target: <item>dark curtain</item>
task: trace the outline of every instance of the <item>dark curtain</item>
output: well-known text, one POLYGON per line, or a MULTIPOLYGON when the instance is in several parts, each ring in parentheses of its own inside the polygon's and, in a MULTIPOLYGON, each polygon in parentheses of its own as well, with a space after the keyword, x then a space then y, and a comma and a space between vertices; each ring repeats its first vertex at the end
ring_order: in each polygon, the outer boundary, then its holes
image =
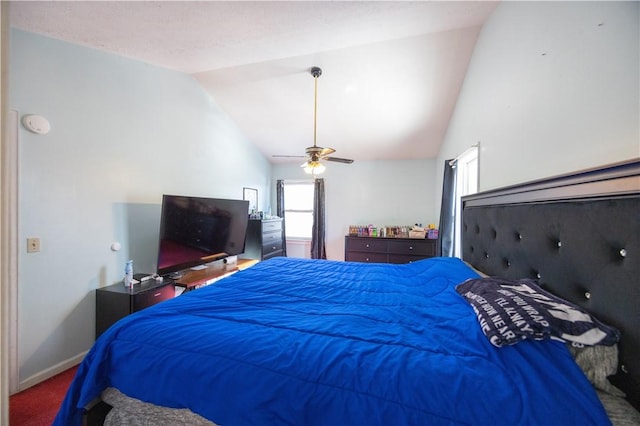
POLYGON ((326 259, 325 240, 325 196, 324 181, 321 177, 314 180, 314 209, 311 244, 311 259, 326 259))
POLYGON ((439 227, 439 238, 437 246, 437 256, 454 257, 455 232, 456 196, 455 192, 456 184, 456 177, 455 160, 445 160, 442 197, 439 227))
POLYGON ((282 219, 282 228, 283 240, 285 243, 282 248, 283 252, 283 256, 286 256, 286 239, 285 214, 284 191, 284 180, 277 180, 276 185, 277 198, 276 203, 277 203, 276 210, 276 215, 282 219))

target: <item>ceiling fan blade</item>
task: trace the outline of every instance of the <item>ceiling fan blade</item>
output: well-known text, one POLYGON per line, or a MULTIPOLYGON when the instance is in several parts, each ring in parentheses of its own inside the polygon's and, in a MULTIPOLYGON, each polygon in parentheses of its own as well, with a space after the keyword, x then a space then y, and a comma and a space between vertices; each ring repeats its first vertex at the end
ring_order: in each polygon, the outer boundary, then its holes
POLYGON ((272 157, 281 158, 306 158, 306 156, 302 155, 272 155, 272 157))
POLYGON ((320 148, 320 150, 318 154, 319 157, 325 157, 335 152, 335 149, 331 148, 320 148))
POLYGON ((341 158, 335 157, 324 157, 323 160, 335 162, 350 164, 354 162, 354 160, 350 159, 341 158))
POLYGON ((310 146, 312 147, 307 147, 305 150, 306 154, 311 157, 313 156, 322 157, 329 155, 334 152, 335 152, 335 149, 331 148, 322 148, 324 147, 310 146))

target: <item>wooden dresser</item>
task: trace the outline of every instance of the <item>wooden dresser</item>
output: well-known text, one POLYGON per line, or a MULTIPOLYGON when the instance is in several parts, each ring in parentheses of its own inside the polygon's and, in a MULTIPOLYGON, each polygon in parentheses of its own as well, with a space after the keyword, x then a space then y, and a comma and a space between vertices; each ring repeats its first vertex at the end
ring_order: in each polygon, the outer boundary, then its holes
POLYGON ((276 219, 249 220, 247 230, 245 247, 245 251, 242 257, 248 259, 266 260, 272 257, 280 256, 284 256, 284 243, 282 224, 282 218, 274 218, 276 219))
POLYGON ((436 252, 436 244, 437 240, 433 239, 388 238, 372 237, 345 236, 345 260, 349 261, 379 263, 407 263, 435 256, 436 252))

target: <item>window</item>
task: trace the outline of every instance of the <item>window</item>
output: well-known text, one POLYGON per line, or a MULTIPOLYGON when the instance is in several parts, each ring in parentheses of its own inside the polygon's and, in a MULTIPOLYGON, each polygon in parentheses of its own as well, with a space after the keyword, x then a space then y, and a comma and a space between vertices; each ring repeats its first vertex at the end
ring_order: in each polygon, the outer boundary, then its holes
POLYGON ((311 239, 313 219, 314 185, 313 181, 295 181, 293 182, 284 182, 284 188, 285 232, 287 239, 291 238, 298 239, 311 239))
POLYGON ((454 255, 461 258, 462 236, 461 230, 462 226, 462 210, 461 197, 466 195, 475 194, 478 190, 478 145, 470 148, 462 154, 456 160, 456 196, 455 219, 455 232, 454 255))

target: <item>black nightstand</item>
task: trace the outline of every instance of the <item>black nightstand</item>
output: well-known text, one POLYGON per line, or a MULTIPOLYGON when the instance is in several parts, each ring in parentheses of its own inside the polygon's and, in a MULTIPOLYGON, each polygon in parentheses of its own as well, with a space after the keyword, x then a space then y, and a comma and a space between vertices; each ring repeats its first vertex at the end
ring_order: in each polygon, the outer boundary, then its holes
POLYGON ((135 285, 133 291, 124 287, 123 283, 118 283, 102 288, 96 289, 96 318, 95 331, 96 339, 113 324, 122 318, 132 313, 153 305, 165 300, 170 299, 175 297, 175 292, 174 281, 166 278, 161 282, 151 279, 135 285))

